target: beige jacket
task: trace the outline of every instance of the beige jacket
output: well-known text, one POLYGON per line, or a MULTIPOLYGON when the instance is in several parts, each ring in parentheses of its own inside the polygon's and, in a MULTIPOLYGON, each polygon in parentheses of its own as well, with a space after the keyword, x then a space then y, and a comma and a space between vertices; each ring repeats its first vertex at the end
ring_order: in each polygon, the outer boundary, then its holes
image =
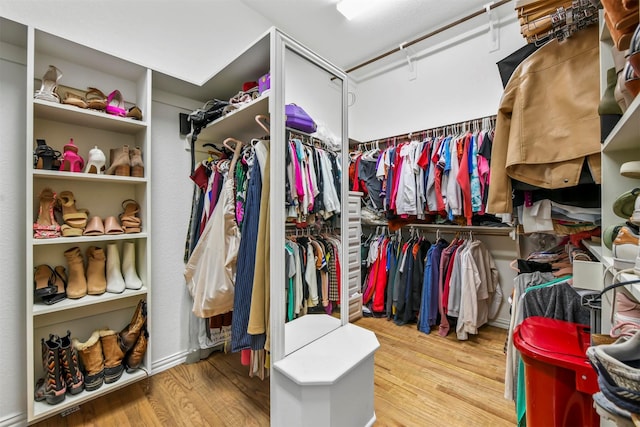
POLYGON ((491 213, 512 213, 511 178, 542 188, 555 189, 578 185, 582 164, 587 159, 594 182, 600 183, 600 134, 598 109, 599 99, 599 46, 597 26, 592 26, 559 43, 555 39, 539 49, 519 65, 506 86, 499 108, 492 150, 491 173, 487 211, 491 213))
POLYGON ((217 203, 211 217, 208 221, 199 240, 190 257, 184 272, 187 287, 194 300, 193 305, 193 313, 199 318, 207 318, 233 311, 234 293, 237 259, 240 240, 240 233, 235 220, 234 180, 231 176, 225 180, 217 203))

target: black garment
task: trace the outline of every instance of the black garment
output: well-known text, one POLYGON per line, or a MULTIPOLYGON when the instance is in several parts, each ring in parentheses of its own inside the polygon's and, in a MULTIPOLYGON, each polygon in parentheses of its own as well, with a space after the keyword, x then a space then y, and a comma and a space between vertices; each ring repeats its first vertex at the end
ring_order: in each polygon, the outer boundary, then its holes
POLYGON ((520 48, 505 58, 499 61, 497 65, 504 89, 515 70, 519 65, 523 61, 540 47, 534 43, 530 43, 520 48))
POLYGON ((381 195, 382 183, 376 176, 376 161, 372 161, 361 158, 359 163, 358 174, 359 179, 364 181, 367 189, 370 202, 373 204, 372 208, 376 210, 381 210, 383 206, 381 195))
POLYGON ((552 272, 552 265, 549 263, 542 263, 534 261, 526 260, 522 259, 518 259, 517 262, 519 274, 528 273, 532 273, 536 271, 543 272, 552 272))
POLYGON ((581 304, 581 296, 567 283, 560 283, 545 287, 527 290, 523 298, 523 312, 524 318, 535 316, 539 316, 586 325, 590 325, 590 310, 581 304))

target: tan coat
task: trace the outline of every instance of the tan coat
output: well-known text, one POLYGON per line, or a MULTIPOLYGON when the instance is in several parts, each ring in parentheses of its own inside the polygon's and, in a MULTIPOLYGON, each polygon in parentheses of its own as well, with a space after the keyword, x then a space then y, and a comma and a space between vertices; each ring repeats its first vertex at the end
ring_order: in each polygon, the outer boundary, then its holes
POLYGON ((539 49, 519 65, 507 84, 499 108, 492 150, 491 173, 487 211, 491 213, 512 213, 511 178, 542 188, 555 189, 578 185, 581 170, 586 157, 594 181, 600 184, 600 134, 598 108, 600 98, 599 89, 599 43, 597 26, 592 26, 559 43, 555 39, 539 49))

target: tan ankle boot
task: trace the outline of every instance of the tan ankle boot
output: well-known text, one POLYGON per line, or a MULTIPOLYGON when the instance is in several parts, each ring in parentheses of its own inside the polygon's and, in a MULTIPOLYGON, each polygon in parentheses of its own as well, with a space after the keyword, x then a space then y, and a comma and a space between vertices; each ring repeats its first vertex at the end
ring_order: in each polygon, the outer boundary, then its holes
POLYGON ((105 293, 107 284, 106 277, 106 258, 103 249, 95 246, 90 246, 87 250, 86 256, 87 260, 87 269, 86 273, 88 293, 90 295, 100 295, 105 293))
POLYGON ((142 155, 140 147, 137 147, 130 150, 130 157, 131 177, 144 177, 144 166, 142 158, 142 155))
POLYGON ((142 364, 144 356, 145 355, 148 343, 148 333, 146 327, 140 334, 134 346, 129 353, 127 353, 125 360, 126 372, 131 373, 137 369, 142 364))
POLYGON ((123 147, 115 149, 110 150, 110 167, 106 170, 105 174, 109 175, 126 176, 130 176, 130 165, 129 146, 125 144, 123 147))
POLYGON ((102 386, 104 378, 104 362, 103 351, 99 331, 94 331, 88 340, 83 343, 76 338, 72 339, 73 346, 76 350, 84 368, 84 386, 85 390, 90 391, 96 390, 102 386))
POLYGON ((119 335, 113 330, 105 329, 100 331, 100 339, 102 347, 102 352, 104 356, 104 383, 109 384, 115 382, 121 377, 124 369, 123 364, 124 353, 121 349, 119 342, 119 335))
POLYGON ((79 247, 74 247, 64 252, 68 267, 67 291, 67 297, 71 299, 75 299, 83 297, 87 294, 87 283, 85 275, 84 264, 83 258, 79 247))
POLYGON ((134 346, 146 322, 147 309, 145 300, 140 300, 129 325, 128 325, 119 333, 120 339, 121 350, 126 353, 134 346))

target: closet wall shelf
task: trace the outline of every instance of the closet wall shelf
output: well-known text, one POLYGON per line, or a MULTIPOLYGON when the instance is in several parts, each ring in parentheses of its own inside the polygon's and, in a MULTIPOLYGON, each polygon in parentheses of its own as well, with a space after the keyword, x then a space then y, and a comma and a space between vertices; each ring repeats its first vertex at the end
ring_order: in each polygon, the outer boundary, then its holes
POLYGON ((34 169, 33 171, 34 179, 43 179, 70 180, 85 181, 108 182, 127 184, 147 184, 147 178, 143 178, 111 175, 82 173, 78 172, 69 172, 34 169))
POLYGON ((129 118, 122 118, 105 113, 88 109, 82 109, 74 106, 33 99, 34 114, 34 118, 54 121, 67 124, 84 126, 92 128, 129 134, 135 134, 147 128, 147 123, 143 121, 139 121, 129 118))
POLYGON ((87 236, 67 237, 62 237, 46 239, 33 239, 33 246, 48 245, 52 245, 72 243, 72 244, 81 243, 102 242, 122 240, 130 240, 147 239, 147 233, 142 232, 140 233, 136 233, 112 235, 87 236))
POLYGON ((33 316, 39 316, 66 310, 74 309, 117 300, 137 296, 143 296, 147 294, 147 289, 144 285, 140 290, 134 290, 126 289, 123 293, 117 294, 107 292, 101 295, 87 295, 79 299, 66 299, 52 305, 38 304, 37 303, 33 305, 33 316))
POLYGON ((595 243, 589 240, 582 240, 582 243, 589 252, 596 257, 596 258, 599 262, 603 262, 603 260, 602 245, 598 243, 595 243))
POLYGON ((198 142, 202 143, 206 142, 221 143, 225 138, 232 137, 238 139, 244 142, 248 142, 253 138, 263 136, 264 132, 254 121, 255 116, 260 115, 269 115, 269 96, 263 95, 255 100, 242 106, 237 110, 226 115, 210 123, 198 136, 198 142), (255 124, 252 127, 251 123, 255 124))
MULTIPOLYGON (((468 232, 470 231, 479 235, 510 236, 516 230, 512 227, 500 227, 478 226, 466 226, 429 224, 407 224, 402 227, 402 229, 417 228, 427 230, 433 232, 439 231, 443 233, 468 232)), ((380 221, 373 223, 362 223, 363 228, 364 227, 388 226, 388 222, 380 221)))
POLYGON ((37 421, 56 414, 67 408, 72 408, 95 398, 112 392, 147 377, 148 373, 144 370, 139 370, 130 374, 125 371, 119 380, 110 384, 103 384, 99 389, 90 392, 84 391, 76 395, 67 394, 63 402, 56 405, 50 405, 45 402, 34 402, 34 415, 32 421, 37 421))
POLYGON ((603 152, 611 152, 632 149, 640 150, 640 97, 635 97, 632 103, 606 139, 602 149, 603 152))

